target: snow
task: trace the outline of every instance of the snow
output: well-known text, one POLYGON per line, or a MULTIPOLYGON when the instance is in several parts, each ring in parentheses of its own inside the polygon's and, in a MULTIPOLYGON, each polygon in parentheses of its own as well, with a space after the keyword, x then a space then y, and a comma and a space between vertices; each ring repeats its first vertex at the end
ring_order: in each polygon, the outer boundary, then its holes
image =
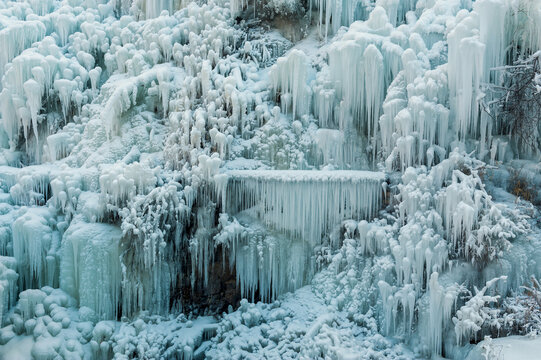
POLYGON ((486 295, 487 290, 498 281, 507 281, 506 275, 501 277, 492 279, 469 300, 457 312, 453 320, 455 327, 456 338, 458 343, 471 339, 475 334, 481 330, 485 321, 490 321, 492 313, 496 311, 484 306, 498 301, 499 296, 492 296, 486 295))
POLYGON ((9 342, 3 350, 3 354, 6 358, 17 359, 31 359, 32 341, 32 336, 26 336, 18 339, 13 340, 9 342))
POLYGON ((356 322, 349 319, 347 313, 325 304, 313 291, 312 287, 306 286, 270 304, 241 302, 239 310, 225 316, 223 321, 217 327, 217 340, 205 354, 211 359, 221 358, 224 353, 236 357, 244 357, 259 354, 266 357, 291 358, 303 357, 314 358, 320 357, 324 354, 336 358, 352 358, 367 359, 374 357, 393 359, 409 358, 412 354, 400 345, 394 344, 375 332, 376 323, 365 323, 366 327, 357 325, 365 319, 356 322))
POLYGON ((476 345, 475 349, 469 353, 467 359, 469 360, 486 359, 488 355, 490 358, 510 360, 525 359, 533 359, 537 357, 541 348, 541 342, 538 337, 518 336, 511 336, 503 338, 485 340, 476 345))

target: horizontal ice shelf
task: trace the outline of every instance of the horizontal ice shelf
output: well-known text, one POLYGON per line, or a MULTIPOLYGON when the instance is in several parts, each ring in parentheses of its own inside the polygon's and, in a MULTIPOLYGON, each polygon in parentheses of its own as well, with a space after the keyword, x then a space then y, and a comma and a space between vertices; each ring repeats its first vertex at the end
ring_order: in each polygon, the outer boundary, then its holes
POLYGON ((323 236, 327 234, 344 220, 350 219, 361 220, 368 220, 375 217, 382 204, 385 174, 381 172, 352 171, 250 170, 233 170, 215 177, 218 193, 221 197, 223 211, 232 214, 247 210, 252 211, 269 226, 300 239, 307 240, 315 244, 320 243, 323 236))
POLYGON ((225 173, 229 178, 234 180, 245 179, 254 179, 268 181, 295 182, 350 182, 355 183, 369 181, 377 182, 379 185, 385 180, 386 176, 384 172, 359 171, 347 170, 325 171, 299 170, 232 170, 225 173))

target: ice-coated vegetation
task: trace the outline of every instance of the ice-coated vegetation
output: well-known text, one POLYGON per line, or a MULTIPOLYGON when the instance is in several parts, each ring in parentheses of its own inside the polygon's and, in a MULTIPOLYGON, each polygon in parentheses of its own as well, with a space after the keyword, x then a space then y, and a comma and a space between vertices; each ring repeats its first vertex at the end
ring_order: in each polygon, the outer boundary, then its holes
POLYGON ((540 212, 541 196, 541 3, 536 0, 207 0, 0 0, 0 359, 261 359, 405 359, 431 358, 468 359, 526 358, 541 349, 541 244, 540 212))

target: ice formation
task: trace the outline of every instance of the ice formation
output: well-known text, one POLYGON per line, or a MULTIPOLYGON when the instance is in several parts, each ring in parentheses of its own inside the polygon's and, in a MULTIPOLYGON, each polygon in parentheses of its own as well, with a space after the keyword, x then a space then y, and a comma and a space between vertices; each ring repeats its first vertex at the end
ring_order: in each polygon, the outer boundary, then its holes
POLYGON ((309 106, 310 90, 307 84, 309 68, 308 61, 305 54, 301 51, 294 49, 285 57, 279 58, 271 70, 271 78, 273 91, 279 95, 282 106, 282 112, 286 113, 291 106, 291 112, 295 118, 307 113, 309 106))
POLYGON ((65 291, 79 301, 79 305, 93 309, 100 318, 107 319, 113 319, 117 317, 120 307, 121 269, 119 253, 120 247, 121 230, 117 227, 107 224, 101 224, 80 222, 74 219, 64 233, 60 250, 60 288, 65 291))
MULTIPOLYGON (((0 1, 0 357, 45 359, 144 358, 390 358, 466 358, 473 344, 489 336, 525 333, 520 327, 541 331, 541 316, 525 319, 526 305, 541 273, 539 211, 533 204, 538 200, 540 124, 533 124, 529 135, 537 145, 527 150, 520 135, 491 105, 509 84, 506 71, 538 63, 541 55, 541 4, 536 0, 358 0, 188 1, 184 0, 42 1, 0 1)), ((531 92, 533 102, 539 98, 541 75, 534 69, 531 92)))
POLYGON ((254 207, 256 215, 268 225, 281 231, 285 231, 294 237, 316 244, 334 226, 344 220, 352 218, 371 219, 382 205, 384 174, 364 171, 315 171, 243 170, 226 172, 227 179, 218 183, 218 191, 221 195, 224 212, 233 214, 254 207))

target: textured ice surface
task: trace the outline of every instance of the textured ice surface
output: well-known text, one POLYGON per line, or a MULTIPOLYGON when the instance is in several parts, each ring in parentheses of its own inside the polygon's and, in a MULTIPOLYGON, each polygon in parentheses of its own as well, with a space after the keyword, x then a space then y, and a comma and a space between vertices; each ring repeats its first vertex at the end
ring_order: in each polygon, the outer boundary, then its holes
MULTIPOLYGON (((505 355, 527 357, 538 346, 530 339, 480 340, 541 329, 529 278, 541 275, 539 212, 532 204, 508 193, 525 180, 540 185, 539 149, 524 150, 521 138, 496 114, 488 114, 482 105, 494 100, 485 87, 505 85, 501 74, 517 57, 538 60, 541 53, 541 4, 535 0, 275 0, 271 1, 101 0, 0 1, 0 358, 73 359, 118 358, 299 358, 368 359, 457 358, 489 356, 505 345, 505 355)), ((530 134, 539 142, 539 125, 530 134)))

